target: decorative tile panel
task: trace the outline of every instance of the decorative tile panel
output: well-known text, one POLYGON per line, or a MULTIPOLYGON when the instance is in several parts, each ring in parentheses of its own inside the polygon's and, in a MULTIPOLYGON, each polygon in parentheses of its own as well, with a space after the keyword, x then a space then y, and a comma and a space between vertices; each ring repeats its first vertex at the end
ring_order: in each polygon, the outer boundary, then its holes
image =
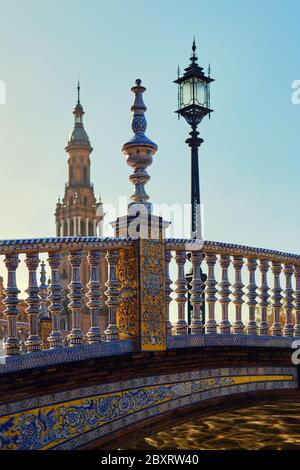
POLYGON ((140 288, 140 313, 141 351, 157 351, 166 349, 166 327, 165 304, 164 264, 164 243, 161 239, 157 240, 139 239, 139 266, 140 288))
POLYGON ((78 389, 29 399, 0 406, 0 449, 68 449, 77 448, 115 430, 121 429, 139 421, 187 405, 216 397, 226 396, 238 393, 253 392, 260 390, 272 390, 297 388, 297 368, 270 367, 250 368, 230 368, 195 371, 169 375, 148 377, 78 389))
POLYGON ((120 338, 133 338, 138 344, 139 326, 138 293, 138 269, 137 246, 137 242, 134 245, 128 249, 123 249, 119 250, 119 260, 117 266, 117 276, 120 283, 120 302, 117 311, 117 325, 119 329, 120 338))

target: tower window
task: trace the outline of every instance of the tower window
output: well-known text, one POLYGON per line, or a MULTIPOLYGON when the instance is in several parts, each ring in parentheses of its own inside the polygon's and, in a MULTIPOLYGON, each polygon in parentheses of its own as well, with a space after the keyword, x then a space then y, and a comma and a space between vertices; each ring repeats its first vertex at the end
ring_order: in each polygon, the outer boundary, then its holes
POLYGON ((86 182, 87 180, 87 168, 85 165, 83 168, 83 181, 86 182))

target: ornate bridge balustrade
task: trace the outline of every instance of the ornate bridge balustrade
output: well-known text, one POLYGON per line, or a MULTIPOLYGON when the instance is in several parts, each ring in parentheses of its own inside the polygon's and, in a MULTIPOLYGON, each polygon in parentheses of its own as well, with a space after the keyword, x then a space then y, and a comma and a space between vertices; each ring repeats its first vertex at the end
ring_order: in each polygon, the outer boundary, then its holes
MULTIPOLYGON (((23 352, 35 354, 46 348, 56 352, 55 361, 60 350, 74 350, 79 346, 99 346, 84 351, 85 355, 105 355, 129 353, 135 351, 163 351, 171 348, 201 345, 204 338, 261 337, 260 344, 269 337, 300 337, 300 256, 274 251, 217 242, 167 239, 151 240, 131 240, 123 238, 87 238, 4 241, 0 243, 0 250, 7 273, 4 303, 4 317, 1 321, 4 353, 7 357, 18 356, 23 352), (45 308, 45 295, 40 293, 37 280, 41 254, 47 254, 48 272, 50 276, 47 304, 51 318, 48 335, 41 335, 41 306, 45 308), (67 254, 72 276, 68 288, 68 305, 72 318, 71 326, 68 332, 61 330, 60 316, 63 309, 63 296, 60 276, 62 259, 67 254), (20 322, 18 306, 21 297, 16 276, 22 254, 28 277, 25 299, 28 323, 20 322), (105 302, 108 308, 108 323, 104 331, 100 329, 100 305, 105 302), (84 257, 88 260, 90 273, 88 282, 84 286, 80 273, 80 267, 84 257), (105 259, 108 266, 108 279, 104 286, 100 284, 99 265, 105 259), (90 325, 87 333, 82 331, 82 312, 85 304, 90 313, 90 325), (192 317, 189 325, 187 320, 188 289, 192 306, 192 317), (189 286, 186 277, 187 266, 192 266, 192 279, 189 286), (202 309, 204 300, 206 308, 205 324, 203 324, 202 309), (176 268, 176 277, 170 269, 172 258, 176 268), (174 322, 174 301, 176 302, 177 317, 174 322), (206 282, 202 281, 202 271, 207 274, 206 282)), ((68 360, 80 358, 80 353, 73 354, 68 360)))
POLYGON ((159 429, 194 412, 221 409, 231 403, 235 406, 243 406, 247 400, 299 399, 299 381, 298 366, 293 364, 291 347, 295 336, 300 336, 300 256, 222 243, 167 239, 138 239, 63 238, 14 242, 0 242, 0 250, 7 273, 4 300, 7 332, 5 342, 5 356, 0 357, 0 449, 40 449, 117 448, 131 436, 152 433, 154 424, 159 429), (51 280, 46 303, 51 315, 51 327, 48 337, 49 349, 41 349, 40 323, 41 303, 46 301, 37 288, 38 259, 46 257, 51 280), (60 316, 62 309, 61 259, 68 255, 72 275, 68 290, 69 307, 72 313, 72 326, 67 333, 60 329, 60 316), (18 270, 23 255, 27 277, 25 301, 29 320, 24 353, 20 347, 18 302, 20 298, 18 270), (90 328, 85 335, 81 328, 81 318, 85 293, 90 314, 90 328), (108 326, 102 332, 99 325, 99 308, 101 301, 107 304, 109 311, 108 326), (102 300, 103 287, 99 279, 99 264, 104 257, 108 265, 108 276, 102 300), (85 286, 80 273, 80 265, 86 255, 90 266, 90 278, 85 286), (187 298, 188 288, 193 309, 190 325, 187 320, 187 298), (193 270, 191 285, 187 284, 186 272, 192 266, 193 270), (206 322, 202 323, 203 298, 206 304, 206 322), (208 278, 203 282, 203 271, 208 278))
POLYGON ((4 317, 1 321, 2 335, 4 343, 4 351, 6 356, 18 356, 22 351, 22 340, 20 343, 20 332, 26 336, 25 351, 29 353, 39 352, 43 348, 42 339, 39 334, 39 327, 41 306, 45 307, 45 296, 40 293, 37 280, 37 274, 40 263, 39 255, 46 253, 48 258, 50 281, 48 292, 48 308, 51 315, 51 326, 48 338, 49 349, 57 350, 64 348, 66 344, 70 347, 79 346, 85 343, 92 345, 105 341, 115 341, 119 339, 119 330, 116 323, 116 312, 119 301, 120 292, 116 269, 119 257, 119 250, 126 251, 131 245, 131 241, 115 238, 103 238, 71 238, 34 240, 2 241, 0 245, 0 253, 7 271, 7 281, 3 303, 5 304, 4 317), (67 253, 71 271, 71 281, 68 287, 68 306, 72 314, 72 321, 71 330, 67 333, 61 330, 60 323, 60 316, 63 309, 63 300, 61 280, 60 275, 62 258, 67 253), (17 281, 17 272, 20 262, 21 255, 25 255, 25 262, 28 281, 25 293, 26 312, 28 316, 28 323, 18 321, 19 317, 18 305, 20 301, 20 292, 17 281), (85 302, 90 312, 90 327, 88 333, 84 336, 81 326, 81 315, 85 302), (100 331, 100 320, 99 316, 101 302, 105 302, 108 307, 108 325, 105 331, 100 331), (87 284, 83 285, 81 280, 80 269, 84 256, 86 256, 90 267, 90 278, 87 284), (100 284, 100 263, 104 258, 108 265, 108 279, 104 289, 100 284), (87 302, 83 299, 86 291, 87 302), (102 294, 105 288, 105 299, 102 294))
POLYGON ((189 328, 191 334, 238 334, 280 337, 300 336, 300 256, 277 251, 230 244, 206 241, 202 242, 197 241, 168 239, 166 243, 166 283, 165 287, 167 316, 169 320, 169 310, 172 297, 171 281, 168 267, 173 256, 177 265, 178 276, 175 282, 174 296, 178 306, 177 320, 173 326, 168 323, 167 335, 187 335, 189 328), (186 313, 187 293, 189 287, 193 311, 191 325, 187 324, 186 313), (189 252, 193 271, 193 278, 189 286, 184 274, 187 264, 187 256, 189 252), (206 304, 206 321, 203 325, 201 309, 204 299, 206 304), (207 280, 202 283, 200 267, 207 275, 207 280))

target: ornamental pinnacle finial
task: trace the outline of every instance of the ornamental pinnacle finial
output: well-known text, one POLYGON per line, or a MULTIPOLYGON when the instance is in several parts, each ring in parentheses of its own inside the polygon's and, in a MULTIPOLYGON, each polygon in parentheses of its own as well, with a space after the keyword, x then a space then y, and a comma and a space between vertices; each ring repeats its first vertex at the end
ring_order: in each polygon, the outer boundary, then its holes
POLYGON ((78 78, 77 91, 77 103, 80 104, 80 82, 78 78))
POLYGON ((127 159, 127 164, 134 169, 133 174, 130 175, 129 179, 135 186, 135 192, 131 197, 132 203, 129 204, 129 207, 137 204, 142 204, 147 207, 148 212, 151 213, 151 203, 148 202, 149 197, 145 191, 144 185, 149 181, 150 177, 145 169, 152 164, 153 156, 157 150, 157 145, 148 138, 145 134, 147 126, 147 122, 144 114, 147 109, 144 103, 142 94, 147 90, 142 85, 141 79, 137 79, 131 90, 135 95, 135 100, 131 110, 133 112, 132 125, 132 129, 134 133, 133 137, 123 145, 122 150, 127 159))
POLYGON ((77 103, 75 106, 73 113, 75 117, 75 125, 82 125, 82 116, 84 115, 84 111, 82 106, 80 102, 80 83, 78 79, 77 86, 77 103))

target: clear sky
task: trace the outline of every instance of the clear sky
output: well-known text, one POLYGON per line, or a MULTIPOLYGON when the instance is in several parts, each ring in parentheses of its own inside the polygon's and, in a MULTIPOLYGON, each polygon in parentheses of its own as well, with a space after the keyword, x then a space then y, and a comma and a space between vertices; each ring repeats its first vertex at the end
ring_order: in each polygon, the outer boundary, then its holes
POLYGON ((54 211, 58 195, 62 195, 67 175, 67 160, 64 148, 73 123, 72 112, 76 97, 76 79, 80 74, 82 103, 86 111, 85 126, 94 149, 92 156, 92 178, 96 191, 106 203, 115 203, 119 195, 129 195, 133 192, 128 179, 130 171, 120 150, 123 143, 131 136, 130 109, 133 97, 130 88, 136 78, 141 78, 147 89, 145 100, 147 106, 148 136, 158 144, 159 149, 149 170, 151 181, 147 188, 153 202, 170 203, 189 203, 190 156, 185 141, 189 127, 172 112, 177 108, 176 70, 179 63, 182 68, 188 65, 192 40, 195 34, 199 63, 206 67, 210 61, 215 82, 211 88, 212 119, 201 123, 200 132, 205 141, 200 150, 200 170, 202 201, 205 207, 205 238, 298 252, 300 247, 299 190, 300 159, 299 150, 300 107, 291 103, 291 83, 300 78, 300 2, 291 0, 187 0, 183 1, 161 0, 130 2, 123 0, 26 0, 1 1, 0 56, 0 79, 5 82, 7 91, 6 104, 0 106, 0 195, 1 207, 0 238, 25 238, 55 235, 54 211))

